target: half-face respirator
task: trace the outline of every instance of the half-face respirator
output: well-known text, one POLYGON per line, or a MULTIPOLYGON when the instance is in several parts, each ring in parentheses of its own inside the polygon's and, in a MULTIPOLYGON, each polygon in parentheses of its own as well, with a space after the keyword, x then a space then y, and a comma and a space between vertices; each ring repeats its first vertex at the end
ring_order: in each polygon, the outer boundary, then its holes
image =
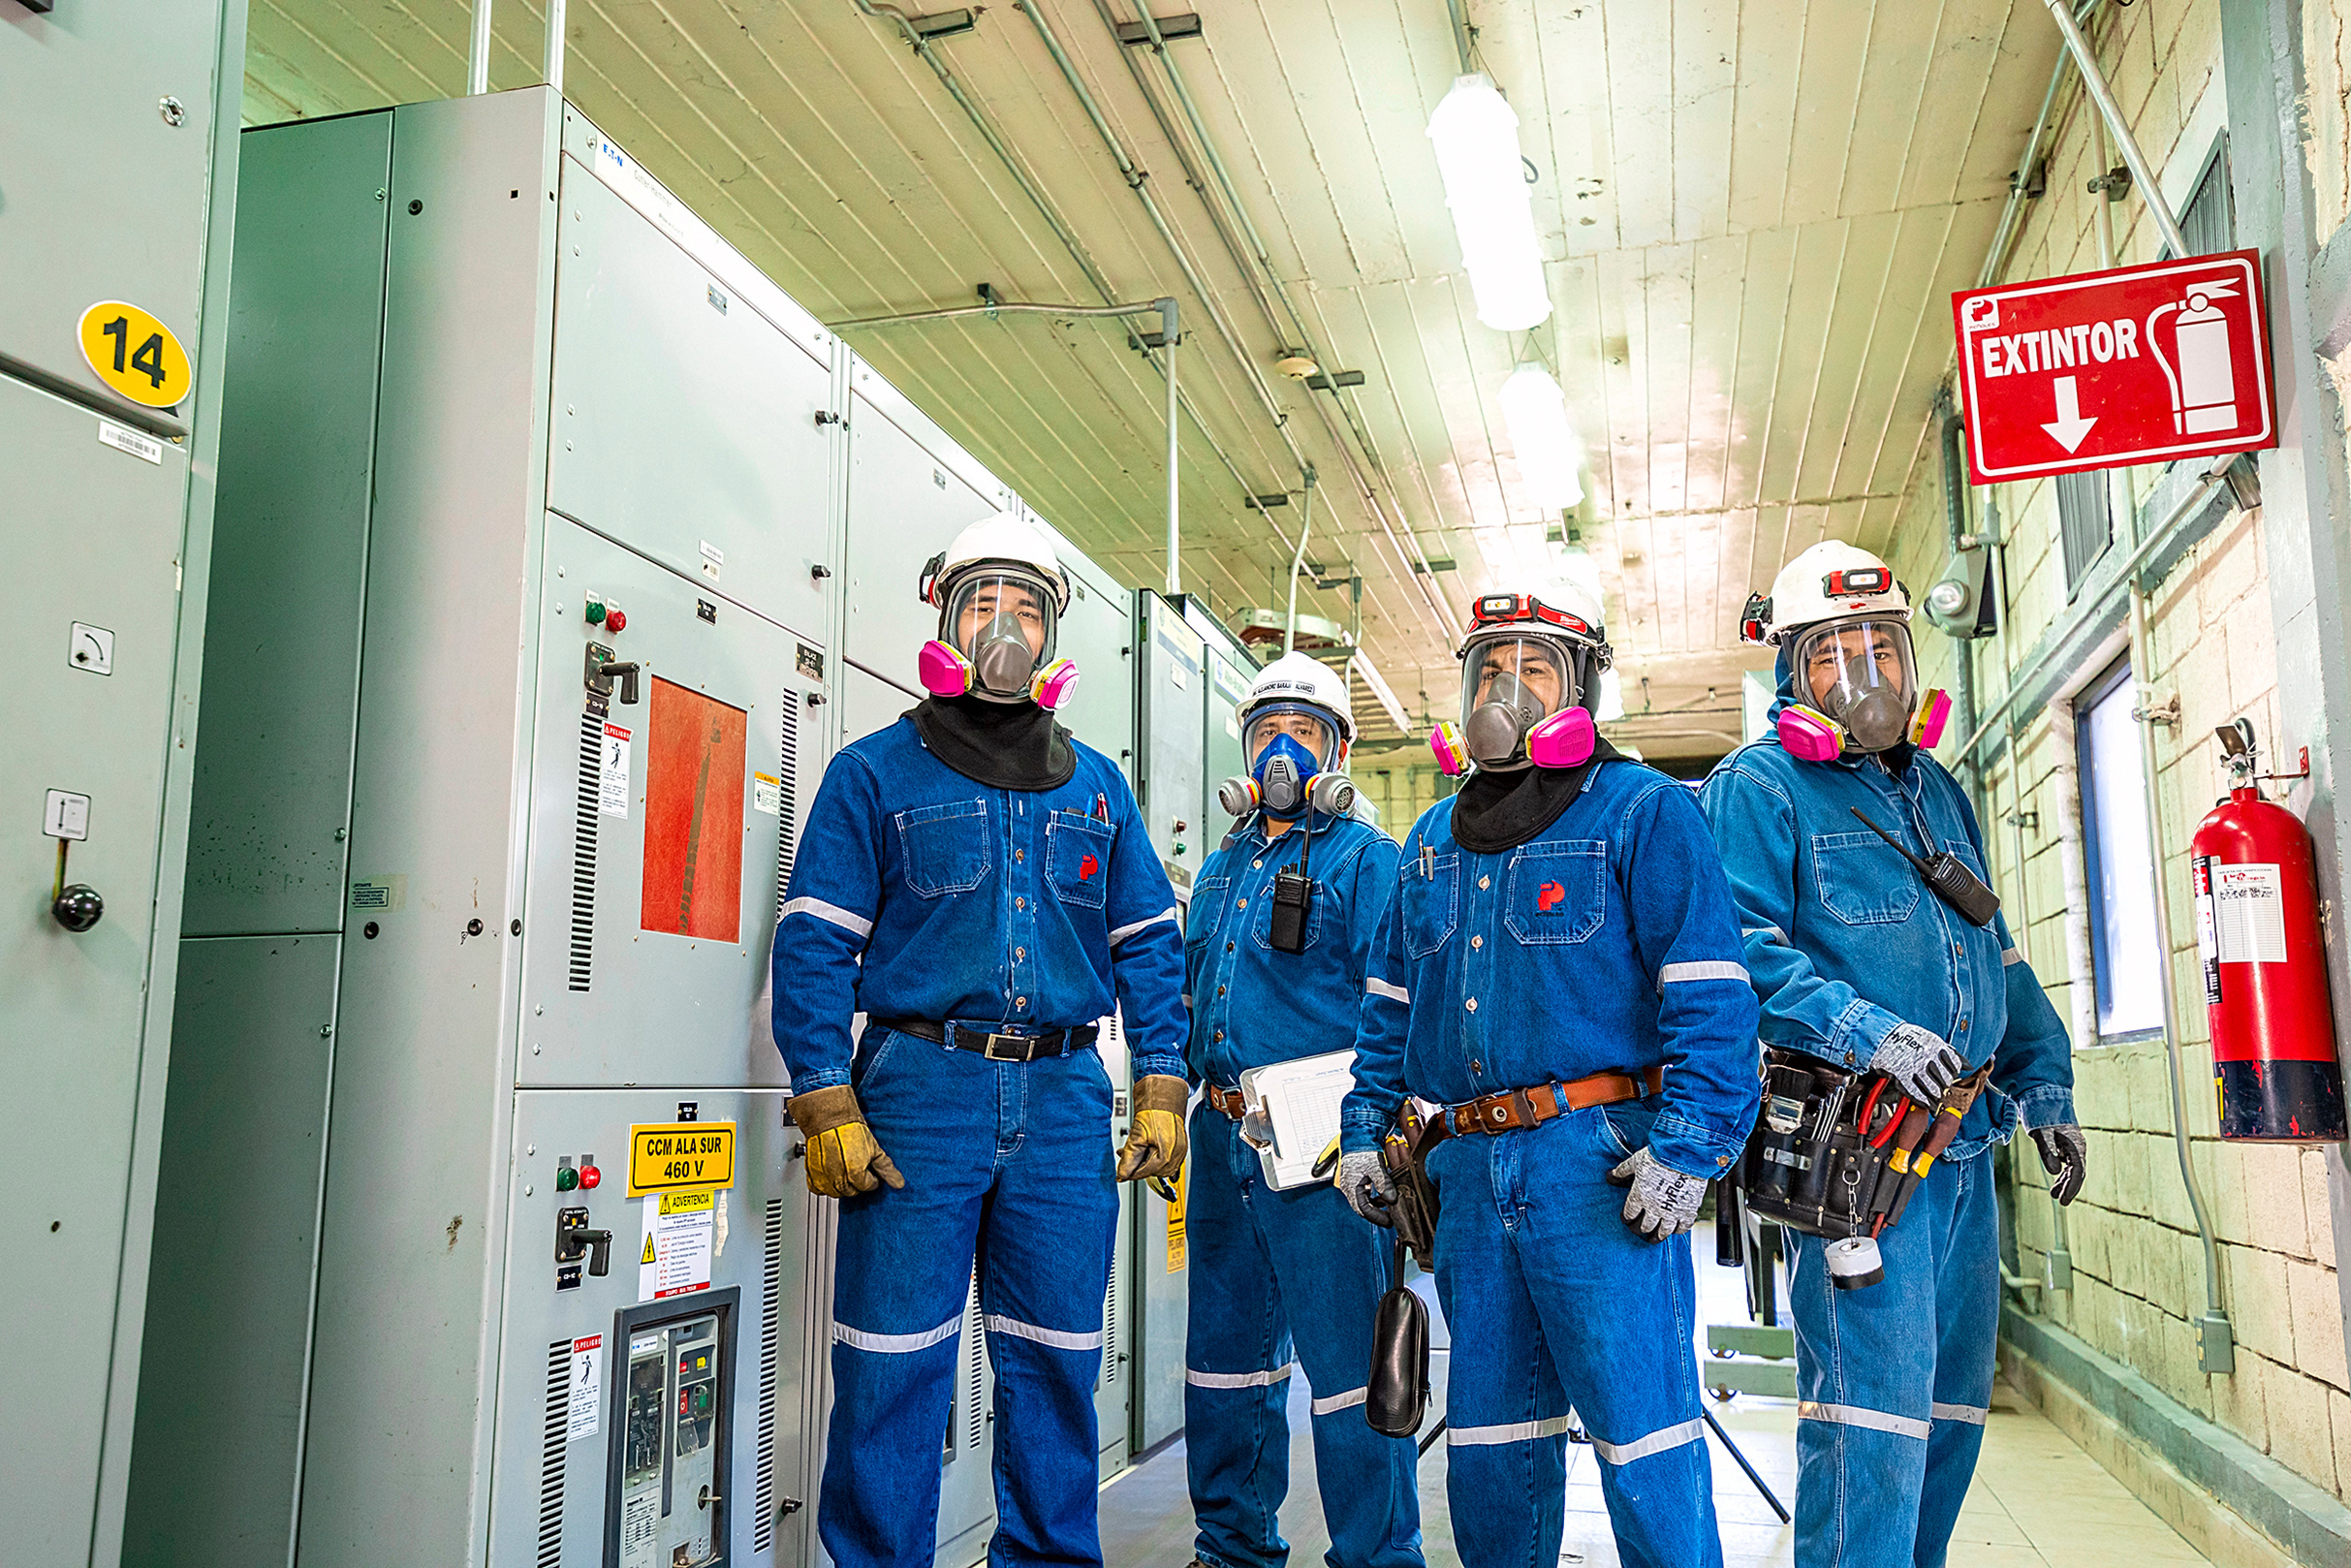
MULTIPOLYGON (((1343 773, 1326 768, 1313 750, 1296 736, 1280 732, 1259 751, 1249 773, 1230 777, 1218 788, 1219 804, 1236 819, 1261 808, 1270 816, 1290 821, 1310 812, 1328 815, 1346 815, 1352 811, 1357 794, 1352 780, 1343 773)), ((1276 713, 1290 709, 1266 709, 1276 713)))

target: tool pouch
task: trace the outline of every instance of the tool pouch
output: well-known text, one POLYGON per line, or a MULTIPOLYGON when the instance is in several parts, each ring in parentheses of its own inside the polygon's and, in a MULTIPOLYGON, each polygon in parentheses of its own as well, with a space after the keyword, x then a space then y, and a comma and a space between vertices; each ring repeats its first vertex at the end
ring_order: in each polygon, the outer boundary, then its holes
POLYGON ((1429 1404, 1430 1329, 1426 1304, 1401 1282, 1407 1247, 1399 1235, 1395 1251, 1393 1276, 1396 1282, 1381 1298, 1375 1319, 1371 1364, 1366 1384, 1364 1410, 1369 1427, 1386 1436, 1407 1438, 1417 1435, 1429 1404))
POLYGON ((1304 952, 1315 886, 1310 877, 1283 870, 1274 879, 1270 923, 1270 944, 1276 951, 1291 955, 1304 952))
POLYGON ((1886 1149, 1872 1146, 1855 1121, 1865 1106, 1874 1105, 1865 1092, 1880 1075, 1854 1075, 1809 1054, 1771 1047, 1765 1052, 1765 1091, 1759 1121, 1739 1168, 1739 1182, 1747 1211, 1800 1232, 1833 1239, 1870 1233, 1878 1208, 1874 1204, 1888 1170, 1886 1149))
POLYGON ((1424 1120, 1417 1107, 1409 1099, 1401 1110, 1397 1125, 1383 1142, 1381 1152, 1395 1191, 1392 1213, 1398 1245, 1409 1251, 1424 1270, 1434 1272, 1434 1237, 1439 1211, 1438 1192, 1425 1172, 1427 1149, 1439 1141, 1435 1126, 1424 1120))

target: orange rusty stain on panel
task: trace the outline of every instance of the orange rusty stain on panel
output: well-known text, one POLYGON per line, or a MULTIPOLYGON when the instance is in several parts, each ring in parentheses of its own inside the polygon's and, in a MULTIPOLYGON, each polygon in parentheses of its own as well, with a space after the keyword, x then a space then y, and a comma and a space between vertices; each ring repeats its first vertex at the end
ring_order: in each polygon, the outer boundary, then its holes
POLYGON ((646 743, 645 827, 641 928, 732 943, 739 938, 741 857, 747 757, 747 713, 657 676, 652 678, 646 743))

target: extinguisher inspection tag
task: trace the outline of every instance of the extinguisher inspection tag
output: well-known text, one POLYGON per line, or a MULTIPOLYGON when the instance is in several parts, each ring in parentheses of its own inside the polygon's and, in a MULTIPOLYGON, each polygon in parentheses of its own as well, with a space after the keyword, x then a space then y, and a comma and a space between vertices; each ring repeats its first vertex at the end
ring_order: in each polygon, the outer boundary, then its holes
POLYGON ((2210 870, 2218 962, 2284 963, 2287 959, 2284 920, 2283 881, 2278 863, 2211 864, 2210 870))

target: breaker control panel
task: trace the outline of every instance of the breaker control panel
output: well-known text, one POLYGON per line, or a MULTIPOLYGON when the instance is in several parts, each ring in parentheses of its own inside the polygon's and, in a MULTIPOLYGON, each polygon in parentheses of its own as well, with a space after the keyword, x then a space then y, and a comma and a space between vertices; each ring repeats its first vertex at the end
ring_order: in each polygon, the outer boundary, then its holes
POLYGON ((667 1321, 643 1321, 648 1307, 621 1314, 626 1357, 621 1388, 622 1413, 612 1434, 615 1463, 608 1502, 608 1568, 712 1568, 726 1559, 728 1532, 724 1479, 727 1474, 735 1318, 732 1300, 672 1310, 667 1321))

